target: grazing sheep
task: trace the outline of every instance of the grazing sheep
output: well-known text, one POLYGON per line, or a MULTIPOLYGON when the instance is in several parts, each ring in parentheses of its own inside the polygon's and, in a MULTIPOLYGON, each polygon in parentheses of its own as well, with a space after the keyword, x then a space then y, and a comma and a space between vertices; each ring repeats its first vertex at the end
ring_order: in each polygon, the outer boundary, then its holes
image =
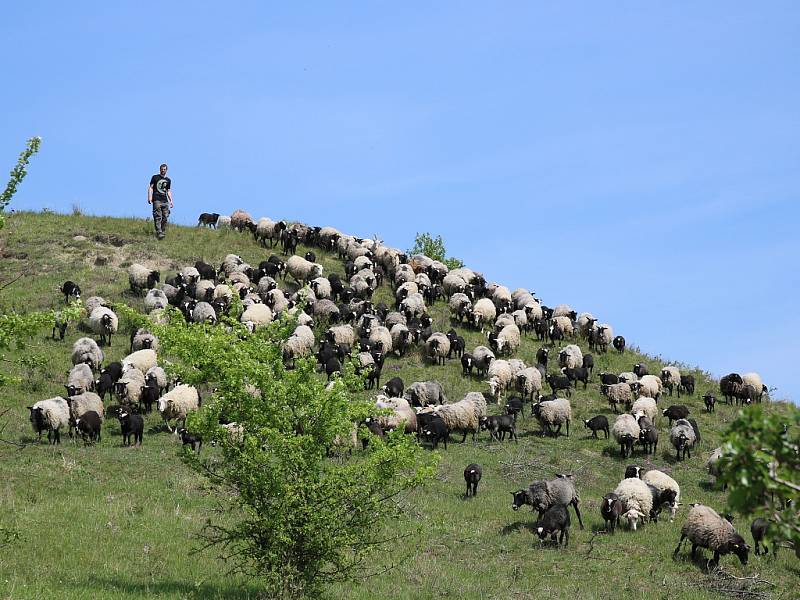
POLYGON ((670 441, 675 448, 677 453, 676 457, 678 461, 685 459, 687 455, 691 459, 691 448, 693 448, 696 440, 696 435, 694 430, 690 423, 684 419, 678 419, 672 427, 670 433, 670 441))
POLYGON ((144 300, 144 308, 146 313, 149 313, 157 309, 164 309, 170 304, 165 293, 159 289, 150 289, 147 293, 144 300))
POLYGON ((565 506, 557 505, 549 508, 540 519, 535 522, 533 526, 541 542, 550 535, 551 542, 559 545, 563 542, 565 549, 568 545, 570 521, 569 515, 565 506))
POLYGON ((480 465, 473 463, 464 468, 464 477, 466 484, 466 490, 465 497, 476 497, 478 484, 482 477, 482 469, 480 465))
POLYGON ((101 431, 102 419, 98 413, 94 411, 87 411, 80 417, 75 420, 75 430, 85 442, 101 441, 101 431))
POLYGON ((157 356, 155 351, 151 349, 144 349, 133 352, 121 360, 123 373, 124 373, 133 368, 137 369, 143 373, 145 373, 151 368, 157 365, 157 356))
POLYGON ((622 457, 625 458, 631 454, 634 442, 639 439, 640 433, 640 428, 636 418, 629 414, 625 413, 618 416, 610 431, 620 447, 622 457))
POLYGON ((598 439, 597 431, 604 431, 606 440, 608 439, 610 434, 609 425, 607 417, 603 415, 598 415, 588 420, 584 420, 585 427, 591 430, 593 438, 598 439))
POLYGON ((486 376, 490 366, 495 357, 494 353, 490 349, 485 346, 478 346, 473 350, 472 355, 474 365, 480 376, 486 376))
POLYGON ((73 345, 71 359, 73 365, 84 363, 89 365, 93 371, 100 369, 105 356, 102 351, 94 340, 88 337, 84 337, 77 340, 73 345))
POLYGON ((67 384, 64 386, 69 396, 78 395, 90 390, 94 390, 94 377, 91 368, 86 363, 81 363, 73 366, 69 373, 67 384))
POLYGON ((60 430, 63 426, 66 430, 69 426, 70 418, 69 409, 66 399, 59 397, 55 397, 50 399, 39 401, 32 406, 28 406, 30 413, 30 421, 33 427, 35 434, 36 432, 41 440, 41 432, 47 429, 48 435, 48 442, 53 445, 60 444, 60 430))
POLYGON ((691 557, 695 561, 697 548, 706 548, 714 552, 711 565, 717 567, 720 556, 733 552, 743 565, 747 565, 750 547, 746 543, 743 537, 737 533, 731 523, 709 507, 699 504, 695 504, 690 511, 682 527, 680 541, 673 553, 673 557, 677 556, 685 539, 689 539, 692 544, 691 557))
POLYGON ((617 406, 619 404, 624 404, 626 408, 632 406, 633 396, 629 383, 618 383, 617 384, 605 385, 601 385, 600 391, 602 395, 606 396, 615 413, 618 411, 617 406))
POLYGON ((630 412, 635 416, 639 413, 641 413, 649 419, 653 423, 655 423, 659 413, 655 400, 651 398, 641 397, 634 401, 630 412))
POLYGON ((559 367, 576 368, 582 367, 583 361, 583 355, 579 346, 571 344, 564 347, 559 354, 559 367))
POLYGON ((232 228, 240 232, 246 229, 253 231, 255 228, 255 223, 251 215, 242 209, 237 209, 230 216, 232 228))
POLYGON ((606 530, 610 532, 613 535, 623 512, 622 502, 615 492, 604 495, 601 506, 601 514, 603 517, 606 530))
POLYGON ((523 399, 526 397, 533 399, 534 395, 539 393, 542 389, 542 376, 538 369, 534 367, 527 367, 517 374, 515 378, 515 390, 522 394, 523 399))
POLYGON ((200 402, 200 398, 198 390, 192 386, 184 384, 180 384, 163 396, 158 401, 158 409, 169 431, 173 432, 173 428, 170 428, 169 421, 173 419, 176 421, 176 432, 177 430, 177 421, 181 421, 184 428, 185 426, 185 420, 189 412, 195 411, 199 408, 200 402))
POLYGON ((534 481, 527 490, 519 490, 512 493, 513 499, 512 510, 517 511, 522 505, 527 504, 534 510, 538 511, 540 520, 548 509, 554 506, 567 506, 572 505, 578 518, 581 530, 583 527, 579 508, 580 498, 572 475, 558 475, 555 479, 534 481))
POLYGON ((659 400, 663 389, 663 385, 660 379, 653 375, 642 375, 636 383, 637 395, 641 397, 650 397, 657 401, 659 400))
POLYGON ((84 303, 84 308, 88 316, 93 312, 93 310, 99 306, 107 306, 106 300, 99 296, 90 296, 84 303))
POLYGON ((144 290, 152 289, 160 279, 160 273, 156 270, 151 270, 137 263, 134 263, 129 266, 128 271, 130 289, 133 293, 141 295, 144 290))
POLYGON ((673 366, 667 366, 662 368, 660 378, 665 388, 669 390, 669 395, 672 396, 674 388, 677 392, 678 397, 680 397, 680 385, 681 377, 679 369, 673 366))
POLYGON ((432 411, 443 420, 449 431, 463 431, 462 444, 466 439, 467 433, 471 432, 474 440, 480 426, 480 419, 486 415, 486 402, 482 393, 478 392, 469 392, 462 399, 455 403, 436 406, 425 410, 432 411))
MULTIPOLYGON (((670 522, 674 521, 675 516, 680 502, 680 486, 673 478, 659 470, 653 469, 644 474, 641 478, 642 481, 656 489, 659 493, 659 497, 664 498, 664 492, 673 492, 667 495, 670 499, 669 503, 670 513, 670 522)), ((653 505, 654 514, 658 514, 660 507, 653 505)))
POLYGON ((378 424, 382 427, 384 431, 395 429, 403 425, 405 433, 414 433, 417 429, 417 414, 405 398, 389 398, 383 395, 379 395, 376 400, 375 404, 377 408, 388 408, 393 410, 395 414, 389 415, 382 415, 377 418, 378 424))
MULTIPOLYGON (((760 553, 760 545, 763 545, 764 549, 763 554, 765 555, 769 553, 769 550, 764 540, 773 521, 759 517, 753 521, 750 528, 754 543, 755 554, 758 556, 760 553)), ((773 541, 773 557, 776 557, 779 544, 773 541)))
POLYGON ((255 233, 254 234, 256 239, 262 246, 266 247, 266 241, 269 240, 271 249, 274 245, 275 241, 280 240, 283 231, 285 231, 287 227, 287 223, 284 221, 275 222, 265 217, 260 219, 256 225, 255 233))
POLYGON ((100 343, 111 345, 112 335, 118 331, 118 319, 116 314, 110 308, 99 306, 90 313, 89 320, 90 327, 93 332, 100 335, 100 343))
POLYGON ((447 400, 442 384, 436 380, 430 381, 414 382, 406 388, 403 397, 414 406, 423 406, 446 404, 447 400))
POLYGON ((622 505, 623 514, 621 516, 626 519, 630 528, 636 531, 639 522, 649 519, 651 512, 653 499, 651 490, 645 482, 637 478, 626 478, 619 483, 614 492, 618 497, 622 505))
POLYGON ((536 402, 532 408, 532 413, 542 427, 542 435, 548 434, 556 438, 560 433, 562 425, 566 424, 566 435, 569 436, 569 428, 572 415, 571 406, 568 399, 560 398, 553 400, 536 402), (557 428, 553 432, 553 427, 557 428))
POLYGON ((510 385, 513 379, 513 371, 511 366, 508 361, 502 360, 496 360, 491 362, 487 372, 490 394, 499 405, 501 395, 510 385))

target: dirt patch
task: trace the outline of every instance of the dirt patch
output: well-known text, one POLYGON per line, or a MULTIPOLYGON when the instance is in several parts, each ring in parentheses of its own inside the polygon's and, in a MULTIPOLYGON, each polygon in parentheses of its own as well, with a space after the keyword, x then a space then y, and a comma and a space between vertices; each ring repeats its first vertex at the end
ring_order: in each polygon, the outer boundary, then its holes
POLYGON ((93 236, 93 240, 99 243, 106 244, 117 247, 121 247, 125 245, 133 243, 133 240, 128 240, 119 236, 115 234, 97 234, 93 236))
POLYGON ((26 252, 17 252, 5 250, 0 253, 0 257, 4 258, 8 258, 22 260, 27 259, 28 255, 26 252))

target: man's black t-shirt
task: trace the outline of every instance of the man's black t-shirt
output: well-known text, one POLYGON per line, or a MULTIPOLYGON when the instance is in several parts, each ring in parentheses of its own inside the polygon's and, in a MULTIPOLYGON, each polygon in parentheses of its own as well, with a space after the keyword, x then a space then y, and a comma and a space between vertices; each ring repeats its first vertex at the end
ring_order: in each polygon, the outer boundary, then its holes
POLYGON ((162 177, 159 173, 151 177, 150 185, 153 189, 153 201, 164 201, 168 200, 167 193, 171 186, 171 180, 167 177, 162 177))

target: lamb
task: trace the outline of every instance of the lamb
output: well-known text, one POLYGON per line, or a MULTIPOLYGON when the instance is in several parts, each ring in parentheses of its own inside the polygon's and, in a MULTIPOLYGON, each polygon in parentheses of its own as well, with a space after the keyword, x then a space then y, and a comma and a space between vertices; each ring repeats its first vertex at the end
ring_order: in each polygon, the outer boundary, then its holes
POLYGON ((580 347, 574 344, 569 344, 563 348, 559 354, 559 367, 576 368, 582 367, 583 363, 583 356, 580 347))
MULTIPOLYGON (((659 470, 653 469, 645 473, 642 477, 642 481, 656 489, 659 493, 659 497, 663 498, 665 491, 671 500, 669 503, 670 511, 670 522, 674 521, 675 516, 680 502, 680 486, 673 478, 659 470)), ((654 506, 653 509, 656 515, 659 512, 660 506, 654 506)))
POLYGON ((145 379, 146 385, 151 384, 152 381, 159 390, 160 394, 168 390, 169 386, 167 375, 163 368, 155 366, 148 369, 145 373, 145 379))
POLYGON ((742 536, 738 534, 730 522, 722 517, 715 511, 709 507, 699 504, 695 504, 690 511, 681 529, 681 537, 678 545, 673 553, 673 557, 677 556, 685 539, 689 539, 692 543, 691 558, 696 560, 696 551, 698 547, 707 548, 715 553, 710 565, 717 567, 720 557, 733 551, 743 565, 747 565, 750 548, 742 536))
POLYGON ((469 392, 462 399, 455 403, 438 406, 432 408, 433 412, 441 418, 450 431, 459 431, 463 432, 462 444, 466 439, 467 433, 472 432, 473 438, 473 442, 480 426, 480 419, 486 415, 486 402, 482 393, 478 392, 469 392))
POLYGON ((542 389, 542 376, 538 369, 534 367, 527 367, 517 374, 515 380, 516 390, 522 394, 523 399, 526 397, 533 399, 534 393, 538 394, 542 389))
POLYGON ((696 436, 693 428, 687 420, 683 419, 678 419, 672 427, 670 433, 670 441, 676 449, 678 461, 685 459, 687 455, 691 459, 691 449, 694 445, 696 440, 696 436))
POLYGON ((217 315, 213 306, 207 302, 198 302, 194 307, 191 313, 191 321, 197 324, 208 323, 213 324, 217 322, 217 315))
POLYGON ((674 389, 677 391, 678 397, 680 397, 680 384, 681 378, 679 369, 673 366, 667 366, 662 368, 660 377, 663 385, 669 390, 669 394, 671 397, 674 389))
POLYGON ((322 276, 323 269, 322 265, 308 261, 304 258, 293 254, 286 263, 287 271, 298 284, 302 286, 308 282, 322 276))
POLYGON ((533 405, 532 412, 542 427, 542 435, 547 434, 557 438, 561 430, 562 425, 566 424, 566 435, 569 436, 569 427, 572 416, 571 407, 569 400, 562 398, 556 398, 555 400, 541 401, 533 405), (555 431, 551 428, 556 427, 555 431))
POLYGON ((273 318, 272 310, 264 304, 252 304, 244 310, 240 318, 240 322, 244 323, 254 330, 259 327, 269 324, 273 318))
POLYGON ((84 337, 77 340, 73 345, 71 359, 73 365, 84 363, 89 365, 93 371, 100 369, 105 356, 102 351, 94 340, 88 337, 84 337))
POLYGON ((721 476, 720 461, 723 455, 723 451, 722 447, 718 447, 710 455, 706 463, 706 467, 708 472, 713 478, 714 483, 716 483, 716 479, 721 476))
POLYGON ((557 505, 549 508, 539 520, 534 523, 534 527, 541 542, 550 535, 551 542, 559 545, 563 542, 565 549, 568 545, 570 521, 569 515, 565 506, 557 505))
POLYGON ((117 332, 118 328, 118 317, 110 308, 99 306, 90 313, 89 320, 90 327, 93 332, 100 335, 100 343, 111 345, 111 339, 113 334, 117 332))
POLYGON ((143 373, 145 373, 151 368, 157 365, 157 356, 155 351, 151 349, 145 349, 136 351, 123 358, 121 362, 122 363, 123 373, 125 373, 132 368, 136 368, 143 373))
POLYGON ((464 468, 464 477, 466 484, 466 490, 465 497, 476 497, 478 484, 482 477, 482 469, 480 465, 473 463, 464 468))
POLYGON ((177 421, 181 420, 183 428, 185 425, 185 421, 189 412, 196 411, 200 404, 200 398, 198 390, 194 387, 186 384, 182 384, 177 386, 158 400, 158 409, 169 431, 173 432, 168 422, 173 419, 176 421, 176 432, 177 430, 177 421))
POLYGON ((64 386, 69 396, 78 395, 90 390, 94 390, 94 384, 93 373, 88 364, 81 363, 73 366, 69 373, 67 384, 64 386))
POLYGON ((495 321, 497 314, 496 308, 492 301, 486 298, 481 298, 475 302, 472 311, 472 316, 473 324, 476 328, 480 328, 483 323, 492 323, 495 321))
POLYGON ((240 232, 245 229, 252 231, 255 229, 255 223, 251 215, 242 209, 237 209, 230 215, 231 222, 231 226, 236 230, 240 232))
POLYGON ((503 327, 497 335, 496 340, 498 354, 511 354, 517 350, 520 346, 521 340, 520 330, 515 323, 503 327))
POLYGON ((517 437, 515 428, 516 422, 515 418, 510 415, 492 415, 494 416, 483 417, 480 422, 480 426, 481 430, 488 430, 490 433, 490 438, 499 441, 503 441, 507 432, 510 438, 517 442, 517 437))
POLYGON ((120 402, 133 406, 139 405, 142 394, 142 389, 146 384, 145 378, 143 372, 136 368, 129 368, 123 375, 114 385, 115 393, 120 402))
POLYGON ((627 408, 631 406, 633 398, 633 394, 629 384, 625 383, 616 383, 618 384, 605 385, 601 385, 601 394, 607 397, 608 401, 613 407, 615 414, 617 411, 617 404, 625 404, 627 408))
POLYGON ((486 375, 492 362, 495 358, 494 353, 488 348, 484 346, 478 346, 473 350, 472 355, 474 365, 477 370, 479 375, 484 376, 486 375))
POLYGON ((624 337, 619 335, 614 337, 612 343, 613 347, 621 354, 625 351, 626 341, 624 337))
POLYGON ((604 495, 601 506, 601 513, 604 519, 606 531, 608 531, 613 535, 623 512, 621 499, 614 492, 604 495))
POLYGON ((639 521, 643 521, 649 519, 652 509, 653 497, 652 492, 648 485, 640 479, 636 478, 626 478, 619 483, 614 492, 618 497, 622 505, 623 514, 621 516, 626 519, 630 528, 636 531, 639 521))
POLYGON ((156 270, 151 270, 138 263, 132 263, 128 269, 129 282, 130 288, 133 293, 141 295, 144 290, 152 289, 160 279, 160 273, 156 270))
POLYGON ((504 360, 494 360, 490 365, 487 372, 490 394, 499 405, 501 395, 510 385, 513 380, 514 373, 509 362, 504 360))
POLYGON ((653 423, 655 423, 659 412, 655 400, 651 398, 641 397, 632 403, 631 412, 635 417, 637 413, 641 413, 649 419, 653 423))
POLYGON ((716 397, 712 394, 705 394, 703 397, 704 404, 707 412, 714 412, 715 410, 716 397))
POLYGON ((53 445, 60 444, 60 429, 69 427, 70 418, 68 405, 66 399, 59 397, 55 397, 50 399, 39 401, 32 406, 27 407, 30 412, 30 418, 35 434, 36 432, 41 440, 41 431, 48 430, 48 442, 53 445))
POLYGON ((534 481, 527 490, 519 490, 515 492, 511 492, 514 498, 511 510, 517 511, 524 504, 530 504, 532 509, 538 511, 540 520, 548 509, 554 506, 567 506, 572 505, 578 518, 581 530, 583 526, 579 508, 580 500, 572 475, 559 475, 555 479, 534 481))
POLYGON ((409 385, 405 390, 403 397, 414 406, 423 406, 446 404, 447 400, 442 384, 436 380, 430 381, 415 382, 409 385))
POLYGON ((598 440, 597 431, 604 431, 606 440, 609 438, 609 425, 607 417, 603 415, 598 415, 588 420, 584 420, 584 425, 593 432, 591 436, 592 437, 598 440))
POLYGON ((395 429, 403 425, 405 433, 414 433, 417 429, 417 418, 416 413, 406 400, 402 398, 389 398, 380 394, 376 400, 375 404, 377 408, 388 408, 393 410, 395 414, 378 416, 377 421, 384 431, 391 429, 395 429))
POLYGON ((157 351, 159 347, 159 343, 158 338, 147 329, 140 328, 135 332, 131 342, 130 351, 132 352, 145 349, 150 349, 154 351, 157 351))
POLYGON ((650 397, 657 401, 658 401, 662 393, 663 385, 660 379, 653 375, 644 375, 639 377, 636 388, 638 396, 643 397, 650 397))
POLYGON ((144 306, 145 312, 149 313, 157 309, 164 309, 170 304, 165 293, 159 289, 150 289, 147 293, 144 300, 144 306))
POLYGON ((70 415, 73 422, 85 414, 90 411, 97 413, 102 421, 104 414, 104 408, 102 399, 97 394, 90 392, 71 396, 65 399, 70 410, 70 415))
POLYGON ((640 428, 636 418, 629 414, 625 413, 618 416, 611 430, 612 435, 620 446, 621 454, 624 459, 632 453, 634 442, 639 439, 640 432, 640 428))
POLYGON ((90 441, 91 442, 95 441, 99 442, 101 439, 101 431, 102 419, 98 413, 94 411, 88 411, 75 420, 75 431, 80 434, 84 442, 90 441))

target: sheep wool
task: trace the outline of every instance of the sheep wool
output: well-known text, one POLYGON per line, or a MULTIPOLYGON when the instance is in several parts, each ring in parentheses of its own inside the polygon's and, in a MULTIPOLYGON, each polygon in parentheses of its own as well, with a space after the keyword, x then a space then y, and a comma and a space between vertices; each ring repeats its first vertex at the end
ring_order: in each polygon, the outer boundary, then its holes
POLYGON ((141 373, 145 373, 151 368, 157 365, 157 356, 155 351, 151 349, 142 349, 134 352, 122 359, 123 374, 132 368, 138 369, 141 373))
POLYGON ((118 329, 118 316, 110 309, 103 306, 98 306, 90 313, 89 320, 90 327, 94 333, 104 336, 116 333, 118 329), (104 324, 104 316, 108 316, 104 324))
POLYGON ((515 382, 517 391, 524 395, 523 397, 528 396, 533 397, 533 394, 541 391, 542 387, 542 377, 540 371, 534 367, 528 367, 517 374, 515 382))
MULTIPOLYGON (((745 565, 749 549, 741 535, 737 533, 732 524, 707 505, 695 504, 689 512, 681 530, 681 544, 686 537, 696 546, 709 549, 715 553, 714 563, 719 555, 726 554, 732 551, 737 554, 745 565)), ((680 543, 674 552, 677 553, 680 547, 680 543)))
POLYGON ((749 372, 742 375, 743 385, 751 385, 755 389, 757 396, 761 396, 763 388, 763 382, 761 377, 758 373, 754 372, 749 372))
POLYGON ((245 211, 241 209, 236 209, 231 215, 231 226, 235 229, 241 231, 242 229, 249 228, 250 226, 255 224, 253 219, 251 215, 245 211))
POLYGON ((322 265, 311 262, 300 256, 294 255, 288 259, 286 265, 288 274, 292 276, 301 286, 308 282, 321 276, 323 271, 322 265))
POLYGON ((623 517, 627 520, 629 527, 636 531, 639 521, 648 519, 652 509, 652 492, 646 483, 640 479, 636 478, 626 478, 619 483, 614 492, 619 497, 623 507, 623 517))
POLYGON ((257 328, 269 324, 273 318, 272 310, 264 304, 252 304, 244 310, 239 321, 246 324, 251 323, 254 328, 257 328))
POLYGON ((609 404, 613 405, 615 412, 617 404, 625 404, 627 407, 631 405, 634 396, 628 383, 616 383, 618 384, 605 385, 601 386, 601 393, 607 397, 609 404))
POLYGON ((153 271, 137 263, 133 263, 128 267, 129 284, 132 291, 139 293, 144 290, 152 288, 159 279, 159 275, 158 271, 153 271))
POLYGON ((326 335, 334 344, 345 344, 351 347, 353 346, 355 339, 355 331, 351 325, 339 325, 331 327, 327 330, 326 335))
POLYGON ((193 323, 216 323, 217 319, 216 312, 211 304, 207 302, 198 302, 192 312, 191 319, 193 323))
POLYGON ((150 289, 147 293, 144 300, 144 306, 145 312, 149 313, 157 309, 165 309, 169 304, 167 297, 163 291, 159 289, 150 289))
POLYGON ((385 326, 377 326, 371 329, 369 337, 369 342, 374 345, 380 343, 382 347, 381 349, 385 353, 390 353, 393 349, 391 332, 385 326))
POLYGON ((673 446, 677 449, 680 443, 680 439, 682 435, 686 437, 686 443, 689 448, 693 447, 696 440, 696 436, 693 428, 687 419, 679 419, 674 422, 670 432, 670 440, 673 446))
POLYGON ((99 296, 90 296, 84 303, 84 308, 87 315, 91 315, 95 308, 106 305, 106 300, 99 296))
POLYGON ((503 327, 503 328, 497 336, 497 344, 498 352, 509 354, 514 352, 519 348, 521 341, 521 336, 520 331, 516 324, 511 324, 503 327))
POLYGON ((641 397, 650 397, 656 400, 659 399, 663 389, 663 385, 660 379, 654 375, 650 375, 648 374, 641 377, 638 382, 639 383, 638 394, 641 397))
POLYGON ((121 378, 115 383, 115 392, 120 402, 131 405, 138 405, 142 394, 142 389, 146 384, 145 376, 142 371, 136 368, 131 368, 124 372, 121 378))
POLYGON ((426 342, 426 349, 428 356, 429 356, 438 363, 443 363, 450 350, 450 340, 444 333, 436 332, 430 336, 426 342))
POLYGON ((556 399, 543 402, 539 402, 534 406, 537 407, 534 412, 538 421, 542 427, 548 430, 554 427, 559 428, 565 424, 567 435, 569 435, 569 425, 572 419, 571 405, 568 399, 564 398, 556 398, 556 399))
MULTIPOLYGON (((32 413, 36 411, 41 411, 42 421, 45 428, 54 431, 58 431, 62 427, 69 428, 70 413, 67 401, 61 397, 54 397, 54 398, 38 401, 32 407, 32 413)), ((38 432, 35 427, 33 416, 31 414, 31 421, 34 426, 34 430, 38 432)))
POLYGON ((89 365, 83 363, 73 366, 69 373, 66 388, 69 394, 74 395, 80 394, 93 388, 94 382, 93 373, 89 365))
POLYGON ((92 411, 96 412, 103 421, 104 417, 104 408, 102 400, 97 394, 90 392, 86 392, 79 395, 70 396, 67 402, 70 409, 71 416, 73 421, 79 418, 87 412, 92 411))
POLYGON ((487 376, 491 395, 499 405, 501 395, 509 386, 513 378, 513 371, 508 361, 500 359, 491 362, 488 369, 487 376))
POLYGON ((645 397, 641 397, 635 400, 631 408, 631 412, 634 416, 640 412, 646 416, 651 422, 655 424, 659 413, 655 399, 645 397))
POLYGON ((613 424, 611 432, 613 436, 618 443, 622 443, 627 435, 630 435, 634 441, 639 439, 640 429, 636 418, 629 414, 625 413, 618 416, 613 424))
POLYGON ((660 492, 667 490, 671 490, 676 493, 675 501, 670 507, 670 521, 674 521, 675 516, 680 500, 680 486, 673 478, 659 470, 654 469, 647 472, 641 477, 642 481, 658 490, 660 492))
POLYGON ((132 343, 132 351, 135 351, 145 349, 150 349, 157 351, 159 347, 159 342, 157 337, 148 330, 144 329, 139 329, 134 336, 132 343))
POLYGON ((89 365, 94 370, 99 369, 104 359, 104 355, 95 340, 85 337, 77 340, 73 345, 71 358, 73 365, 84 363, 89 365))
POLYGON ((443 404, 447 403, 447 399, 442 384, 436 380, 432 381, 414 382, 405 389, 403 396, 408 402, 415 405, 424 406, 443 404))
POLYGON ((389 398, 383 395, 378 395, 376 402, 376 408, 388 408, 394 411, 394 415, 381 415, 377 419, 382 428, 385 430, 395 429, 404 423, 404 433, 412 433, 416 431, 417 427, 417 420, 416 413, 406 400, 402 398, 389 398))
POLYGON ((573 311, 570 305, 566 304, 558 304, 553 310, 553 317, 568 317, 573 311))
POLYGON ((575 344, 569 344, 563 348, 559 354, 559 363, 561 367, 572 368, 578 368, 583 366, 583 355, 579 346, 575 344))
POLYGON ((475 364, 479 371, 480 372, 487 372, 491 363, 495 358, 494 353, 488 348, 484 346, 477 346, 472 353, 475 364))
POLYGON ((433 411, 441 417, 448 429, 464 431, 465 438, 467 431, 477 432, 479 428, 480 419, 486 415, 486 402, 482 393, 478 392, 468 392, 466 396, 457 402, 452 404, 445 404, 434 407, 433 411))
POLYGON ((402 301, 400 305, 400 310, 407 315, 410 314, 412 318, 417 318, 422 316, 425 312, 425 304, 423 296, 419 293, 411 294, 402 301))
POLYGON ((473 309, 473 313, 475 320, 475 325, 479 326, 483 323, 494 323, 497 315, 497 310, 495 304, 487 298, 481 298, 475 302, 473 309))
POLYGON ((189 412, 196 411, 199 407, 200 399, 198 391, 195 387, 186 384, 182 384, 177 386, 158 400, 158 410, 169 430, 172 431, 169 425, 170 420, 179 420, 185 423, 185 419, 189 412))

